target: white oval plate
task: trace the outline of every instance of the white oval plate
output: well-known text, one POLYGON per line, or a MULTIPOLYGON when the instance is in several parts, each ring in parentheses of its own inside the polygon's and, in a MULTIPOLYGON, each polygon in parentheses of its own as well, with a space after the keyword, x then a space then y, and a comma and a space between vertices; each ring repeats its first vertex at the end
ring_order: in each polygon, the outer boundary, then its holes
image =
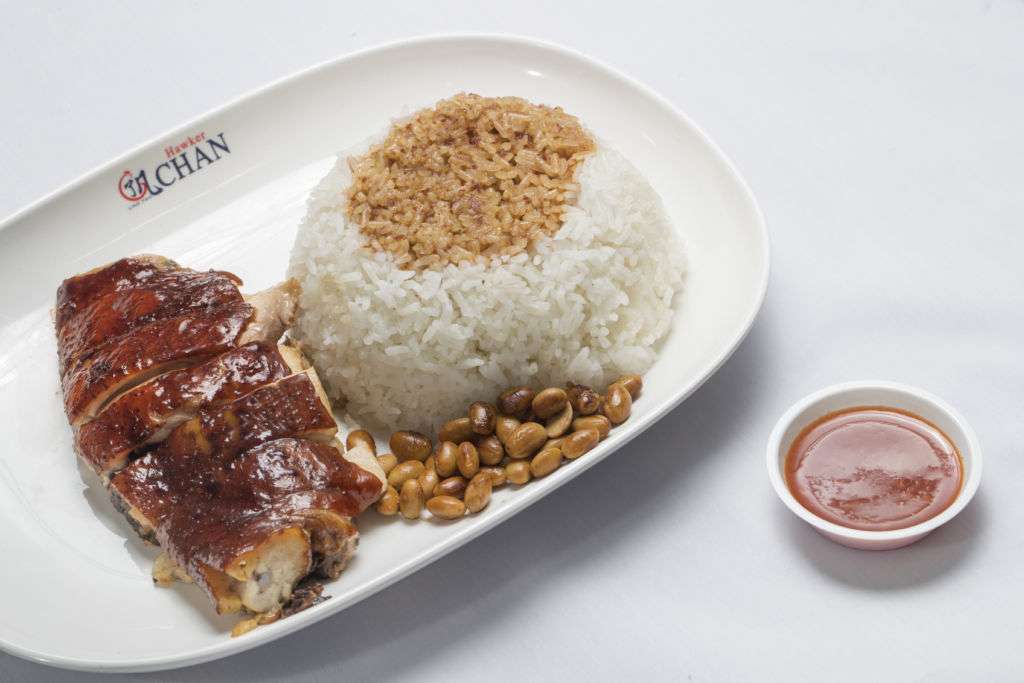
POLYGON ((0 272, 6 276, 0 296, 0 488, 0 585, 9 586, 0 618, 0 648, 54 666, 97 671, 143 671, 189 665, 243 651, 312 624, 372 594, 492 528, 602 460, 679 404, 725 361, 750 328, 767 290, 769 251, 765 224, 751 193, 730 162, 698 128, 661 97, 628 78, 577 53, 531 40, 492 36, 457 36, 418 39, 372 49, 308 70, 260 90, 134 150, 10 218, 0 228, 0 272), (687 245, 690 271, 676 321, 630 420, 590 454, 519 490, 501 490, 483 513, 453 524, 386 522, 371 512, 361 518, 362 542, 352 565, 326 588, 331 600, 234 640, 226 635, 234 619, 217 617, 195 587, 155 588, 148 576, 152 555, 111 509, 98 482, 77 467, 60 402, 50 310, 57 285, 66 276, 135 252, 160 252, 190 267, 227 269, 243 277, 248 292, 281 280, 308 192, 331 165, 333 154, 377 133, 389 119, 460 91, 519 96, 565 107, 633 161, 653 182, 687 245), (191 146, 185 152, 194 172, 161 165, 192 139, 210 160, 199 159, 191 146), (140 189, 124 182, 144 170, 152 187, 142 201, 133 201, 140 189), (215 153, 210 138, 229 148, 215 153), (156 177, 168 183, 157 193, 156 177))

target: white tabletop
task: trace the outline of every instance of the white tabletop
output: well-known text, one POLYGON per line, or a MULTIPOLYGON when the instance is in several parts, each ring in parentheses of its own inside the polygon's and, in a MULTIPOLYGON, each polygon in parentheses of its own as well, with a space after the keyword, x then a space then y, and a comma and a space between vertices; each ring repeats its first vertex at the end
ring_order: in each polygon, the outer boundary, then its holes
MULTIPOLYGON (((39 8, 32 3, 6 3, 0 28, 3 152, 0 215, 6 215, 130 147, 261 84, 322 60, 384 41, 444 31, 512 32, 564 43, 621 69, 663 93, 707 131, 744 171, 768 218, 773 244, 773 280, 762 316, 734 358, 692 398, 612 458, 499 528, 369 600, 309 629, 251 652, 193 669, 127 678, 181 681, 585 680, 998 681, 1024 677, 1024 535, 1024 266, 1024 4, 1000 0, 914 3, 692 2, 678 8, 632 1, 599 11, 577 2, 444 3, 374 2, 286 8, 133 3, 39 8), (768 486, 762 451, 773 422, 797 398, 826 384, 857 378, 883 378, 920 385, 948 399, 973 423, 985 450, 986 472, 979 496, 957 519, 910 549, 875 554, 844 549, 820 537, 785 509, 768 486)), ((76 681, 80 677, 0 655, 0 681, 76 681)))

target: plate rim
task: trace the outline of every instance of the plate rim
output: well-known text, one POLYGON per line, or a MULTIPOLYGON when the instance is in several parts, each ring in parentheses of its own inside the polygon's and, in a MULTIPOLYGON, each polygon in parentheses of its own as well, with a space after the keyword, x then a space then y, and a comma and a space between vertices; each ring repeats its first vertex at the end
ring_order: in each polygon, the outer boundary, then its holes
POLYGON ((323 71, 378 53, 427 45, 453 44, 461 42, 535 48, 573 59, 639 91, 669 112, 682 124, 693 131, 722 165, 750 206, 763 247, 757 293, 738 330, 701 375, 670 393, 669 398, 637 423, 630 432, 606 444, 608 448, 601 457, 579 461, 557 486, 522 491, 515 504, 475 526, 459 530, 439 545, 396 566, 347 599, 325 603, 326 608, 307 621, 283 619, 239 638, 224 637, 223 641, 192 650, 187 654, 107 659, 90 659, 51 654, 0 639, 0 651, 40 664, 68 670, 99 673, 151 672, 195 665, 241 653, 308 627, 369 597, 494 528, 612 454, 673 410, 714 375, 733 354, 749 333, 765 303, 770 277, 771 243, 764 214, 752 190, 736 165, 700 126, 665 97, 637 79, 581 51, 550 41, 517 34, 489 32, 441 32, 419 35, 377 44, 333 57, 303 68, 248 91, 140 143, 15 211, 0 221, 0 231, 4 230, 103 174, 121 165, 128 159, 207 120, 289 84, 323 71))

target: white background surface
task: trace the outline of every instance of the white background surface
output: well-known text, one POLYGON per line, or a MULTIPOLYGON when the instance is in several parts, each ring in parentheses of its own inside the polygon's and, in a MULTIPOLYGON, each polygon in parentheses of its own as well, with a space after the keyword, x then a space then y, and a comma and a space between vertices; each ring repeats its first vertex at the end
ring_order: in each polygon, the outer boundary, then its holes
MULTIPOLYGON (((3 86, 0 215, 4 215, 144 140, 258 85, 342 53, 411 35, 457 30, 506 31, 557 41, 605 61, 662 92, 707 131, 739 165, 762 204, 773 239, 773 280, 761 319, 734 358, 697 394, 614 457, 477 541, 332 619, 258 650, 195 668, 123 679, 189 681, 485 680, 857 680, 994 681, 1024 679, 1024 535, 1020 532, 1024 506, 1024 279, 1019 253, 1024 244, 1024 4, 1019 2, 651 4, 621 2, 616 10, 582 12, 583 3, 444 3, 435 8, 377 2, 269 10, 243 5, 160 7, 137 3, 44 8, 8 3, 0 30, 0 82, 3 86), (818 537, 775 500, 764 470, 763 445, 778 414, 804 394, 834 381, 873 377, 918 384, 949 399, 974 424, 986 451, 986 473, 979 496, 959 518, 912 548, 878 555, 847 550, 818 537)), ((85 678, 0 655, 0 681, 61 681, 85 678)))

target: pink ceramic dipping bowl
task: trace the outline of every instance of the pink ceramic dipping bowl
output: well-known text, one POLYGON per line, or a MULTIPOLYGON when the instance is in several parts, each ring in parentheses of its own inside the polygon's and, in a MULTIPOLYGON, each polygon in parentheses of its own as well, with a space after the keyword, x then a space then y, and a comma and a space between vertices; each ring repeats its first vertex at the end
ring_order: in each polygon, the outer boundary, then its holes
POLYGON ((870 550, 883 550, 899 548, 913 543, 956 516, 970 501, 978 489, 982 471, 982 453, 975 433, 963 418, 949 405, 937 397, 920 389, 895 383, 878 381, 858 381, 831 386, 809 395, 790 408, 780 419, 773 430, 767 444, 767 464, 770 481, 784 504, 795 514, 829 539, 852 548, 870 550), (962 458, 963 478, 961 489, 951 505, 935 517, 907 528, 883 531, 870 531, 848 528, 820 518, 799 503, 790 491, 785 480, 785 457, 794 440, 809 423, 830 413, 861 406, 886 406, 911 412, 938 426, 955 444, 962 458))

